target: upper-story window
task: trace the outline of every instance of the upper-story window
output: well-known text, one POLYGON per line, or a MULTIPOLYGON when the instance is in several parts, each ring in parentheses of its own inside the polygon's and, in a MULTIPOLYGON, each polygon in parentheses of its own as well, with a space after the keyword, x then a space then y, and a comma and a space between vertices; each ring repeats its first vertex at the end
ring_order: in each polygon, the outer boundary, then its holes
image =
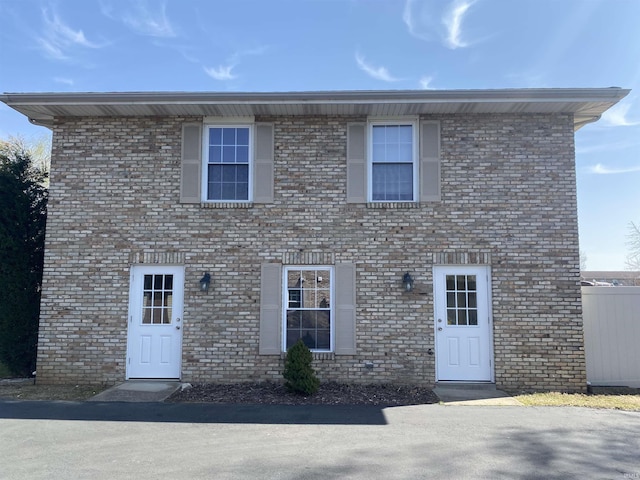
POLYGON ((409 121, 370 121, 368 127, 369 149, 368 176, 370 184, 368 189, 370 202, 417 202, 418 182, 417 121, 411 120, 409 121))
POLYGON ((203 189, 205 200, 212 201, 222 201, 245 202, 250 201, 252 164, 252 128, 248 125, 207 125, 205 129, 205 139, 203 189))

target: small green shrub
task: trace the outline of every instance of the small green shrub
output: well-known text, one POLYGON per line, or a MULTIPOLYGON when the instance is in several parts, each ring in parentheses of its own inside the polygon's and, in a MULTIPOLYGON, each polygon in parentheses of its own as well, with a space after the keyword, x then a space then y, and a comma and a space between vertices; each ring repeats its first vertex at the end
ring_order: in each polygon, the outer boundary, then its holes
POLYGON ((285 361, 284 373, 285 385, 290 391, 306 395, 310 395, 318 391, 319 386, 319 382, 311 365, 312 361, 312 353, 302 340, 300 340, 288 349, 285 361))

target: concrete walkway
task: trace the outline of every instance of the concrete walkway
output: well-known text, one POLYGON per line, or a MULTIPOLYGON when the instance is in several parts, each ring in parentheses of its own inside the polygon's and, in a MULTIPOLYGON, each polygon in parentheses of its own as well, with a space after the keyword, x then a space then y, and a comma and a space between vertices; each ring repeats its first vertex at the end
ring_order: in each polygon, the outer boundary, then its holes
POLYGON ((177 381, 130 380, 110 388, 89 399, 89 401, 102 402, 162 402, 179 389, 181 388, 182 383, 177 381))
POLYGON ((474 406, 522 406, 520 402, 506 393, 497 389, 494 384, 448 384, 438 383, 433 391, 445 405, 474 406))

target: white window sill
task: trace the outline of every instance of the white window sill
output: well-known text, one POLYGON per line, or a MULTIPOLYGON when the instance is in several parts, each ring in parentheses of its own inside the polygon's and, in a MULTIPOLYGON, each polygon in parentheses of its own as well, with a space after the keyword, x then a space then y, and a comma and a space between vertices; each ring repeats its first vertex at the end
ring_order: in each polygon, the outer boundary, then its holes
POLYGON ((253 207, 253 202, 201 202, 200 205, 201 208, 214 209, 249 209, 253 207))
POLYGON ((415 209, 420 208, 420 202, 367 202, 366 207, 372 209, 415 209))
MULTIPOLYGON (((311 352, 313 361, 320 361, 327 360, 331 361, 335 360, 335 352, 311 352)), ((282 352, 281 355, 281 359, 286 359, 287 352, 282 352)))

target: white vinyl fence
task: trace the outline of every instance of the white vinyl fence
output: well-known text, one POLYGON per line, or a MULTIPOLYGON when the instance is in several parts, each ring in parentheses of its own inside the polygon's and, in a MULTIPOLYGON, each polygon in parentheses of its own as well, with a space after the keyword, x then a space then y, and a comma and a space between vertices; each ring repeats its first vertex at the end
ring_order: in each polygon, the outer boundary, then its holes
POLYGON ((593 386, 617 386, 640 387, 640 287, 582 287, 582 295, 587 379, 593 386))

